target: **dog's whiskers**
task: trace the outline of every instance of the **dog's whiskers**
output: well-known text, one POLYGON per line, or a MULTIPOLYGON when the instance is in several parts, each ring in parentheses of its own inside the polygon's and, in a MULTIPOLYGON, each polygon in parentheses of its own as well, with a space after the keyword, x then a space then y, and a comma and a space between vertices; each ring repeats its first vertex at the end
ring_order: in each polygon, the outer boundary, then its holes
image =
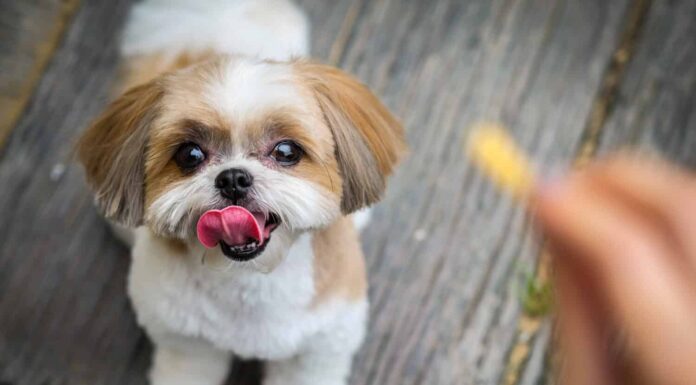
POLYGON ((205 259, 208 249, 204 249, 202 254, 201 255, 200 261, 201 265, 205 266, 205 259))

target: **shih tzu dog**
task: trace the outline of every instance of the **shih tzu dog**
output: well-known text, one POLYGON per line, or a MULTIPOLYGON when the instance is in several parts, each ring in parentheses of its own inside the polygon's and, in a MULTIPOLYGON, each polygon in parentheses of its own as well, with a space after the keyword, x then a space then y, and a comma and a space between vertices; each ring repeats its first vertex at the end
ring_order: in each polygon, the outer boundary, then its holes
POLYGON ((405 147, 401 126, 377 98, 359 81, 335 68, 300 59, 308 50, 308 27, 303 13, 286 0, 148 0, 135 6, 126 27, 122 48, 125 61, 124 93, 113 102, 80 138, 77 151, 100 210, 133 245, 128 290, 139 323, 147 332, 155 347, 150 377, 151 384, 221 384, 226 376, 231 355, 267 360, 264 384, 345 385, 353 356, 363 339, 367 314, 365 266, 354 221, 365 217, 364 209, 381 198, 387 180, 405 147))

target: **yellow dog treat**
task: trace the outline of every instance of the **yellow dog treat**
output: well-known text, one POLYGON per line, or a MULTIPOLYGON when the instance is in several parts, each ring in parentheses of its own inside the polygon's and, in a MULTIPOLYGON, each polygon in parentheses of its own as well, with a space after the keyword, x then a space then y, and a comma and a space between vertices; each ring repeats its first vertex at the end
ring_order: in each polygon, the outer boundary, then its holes
POLYGON ((469 138, 468 145, 468 153, 473 162, 500 187, 513 194, 516 198, 523 199, 527 196, 531 189, 535 178, 530 164, 524 153, 520 150, 505 129, 499 125, 491 123, 483 123, 475 126, 469 138))

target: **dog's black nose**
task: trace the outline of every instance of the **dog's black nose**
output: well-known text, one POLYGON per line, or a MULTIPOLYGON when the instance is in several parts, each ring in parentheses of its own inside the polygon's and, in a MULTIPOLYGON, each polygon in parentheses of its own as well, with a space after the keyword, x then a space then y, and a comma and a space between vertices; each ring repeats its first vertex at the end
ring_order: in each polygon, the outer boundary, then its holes
POLYGON ((253 183, 253 177, 247 170, 239 168, 233 168, 221 172, 215 179, 215 185, 220 191, 221 195, 236 202, 237 200, 245 198, 249 191, 253 183))

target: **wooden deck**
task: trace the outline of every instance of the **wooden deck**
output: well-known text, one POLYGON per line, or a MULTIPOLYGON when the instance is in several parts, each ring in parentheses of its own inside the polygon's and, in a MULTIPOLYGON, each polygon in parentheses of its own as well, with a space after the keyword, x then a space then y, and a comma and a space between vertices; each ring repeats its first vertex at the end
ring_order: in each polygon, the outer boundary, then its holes
MULTIPOLYGON (((556 172, 579 160, 629 145, 651 148, 692 168, 696 166, 696 1, 690 0, 421 0, 300 0, 312 19, 313 56, 351 71, 370 85, 405 123, 412 150, 363 236, 370 274, 371 319, 368 339, 355 361, 352 384, 407 385, 436 384, 539 384, 548 382, 550 321, 523 314, 520 303, 525 275, 534 273, 541 252, 525 213, 497 191, 465 160, 461 145, 471 123, 485 118, 504 122, 545 172, 556 172)), ((118 60, 116 41, 131 1, 8 0, 0 3, 0 385, 144 384, 151 346, 136 325, 124 291, 129 252, 116 241, 93 208, 80 167, 73 162, 71 150, 75 137, 106 103, 118 60)), ((235 364, 229 384, 257 384, 260 364, 235 364)))

